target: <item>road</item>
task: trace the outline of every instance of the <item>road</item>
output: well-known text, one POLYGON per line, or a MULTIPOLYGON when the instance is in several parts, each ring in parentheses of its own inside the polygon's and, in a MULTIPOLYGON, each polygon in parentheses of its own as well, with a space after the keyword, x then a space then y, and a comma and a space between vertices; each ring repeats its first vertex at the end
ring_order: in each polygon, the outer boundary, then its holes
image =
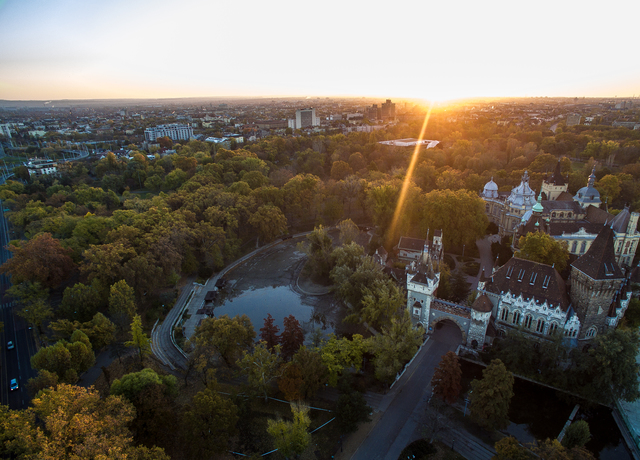
POLYGON ((152 351, 156 357, 173 370, 177 367, 186 369, 187 360, 182 351, 178 349, 172 339, 171 332, 173 326, 185 307, 191 293, 199 286, 194 286, 193 282, 194 278, 190 278, 185 286, 181 291, 175 304, 162 323, 155 326, 152 332, 151 338, 152 342, 152 351))
POLYGON ((354 454, 351 460, 397 460, 402 450, 414 439, 413 435, 420 423, 426 407, 427 401, 431 393, 430 384, 434 371, 440 362, 442 355, 449 351, 454 351, 461 342, 461 332, 453 323, 444 322, 442 327, 434 332, 427 343, 420 351, 404 374, 382 401, 379 408, 383 413, 378 422, 354 454))
MULTIPOLYGON (((11 285, 8 277, 0 274, 0 306, 2 310, 2 320, 4 327, 0 343, 2 350, 0 377, 0 401, 12 409, 18 409, 26 407, 30 400, 26 385, 29 379, 36 376, 37 372, 32 369, 30 363, 30 358, 37 350, 33 332, 25 320, 15 314, 16 308, 11 298, 5 295, 6 291, 11 285), (9 391, 9 381, 14 378, 18 380, 19 388, 15 391, 9 391), (7 349, 7 341, 12 341, 15 347, 11 350, 7 349)), ((2 202, 0 200, 0 263, 4 263, 10 256, 10 252, 6 248, 9 241, 9 231, 7 222, 4 215, 2 202)))

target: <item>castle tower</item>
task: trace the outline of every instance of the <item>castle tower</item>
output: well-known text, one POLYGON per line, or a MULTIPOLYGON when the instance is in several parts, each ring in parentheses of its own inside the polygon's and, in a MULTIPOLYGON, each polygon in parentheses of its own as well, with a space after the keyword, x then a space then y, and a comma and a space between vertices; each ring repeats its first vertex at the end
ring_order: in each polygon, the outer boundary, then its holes
POLYGON ((407 272, 407 309, 412 317, 428 328, 431 303, 434 297, 439 284, 440 278, 439 265, 441 261, 443 251, 442 240, 442 230, 435 230, 432 242, 426 241, 421 260, 417 263, 413 262, 407 272))
POLYGON ((571 290, 570 295, 573 306, 581 323, 581 328, 578 340, 592 339, 598 333, 604 332, 611 325, 611 320, 606 319, 610 313, 611 306, 625 279, 623 274, 616 261, 614 250, 613 228, 605 224, 585 254, 576 260, 571 266, 571 290))
POLYGON ((587 186, 582 188, 578 190, 577 194, 574 196, 574 200, 580 204, 583 209, 591 205, 599 208, 601 204, 600 194, 595 188, 594 186, 596 178, 595 171, 595 164, 591 174, 589 177, 587 186))
POLYGON ((556 165, 554 172, 551 176, 544 179, 542 185, 541 192, 546 196, 546 200, 557 200, 558 196, 563 192, 566 192, 568 189, 568 183, 562 175, 561 172, 561 165, 559 160, 556 165))
POLYGON ((474 348, 478 346, 482 347, 485 341, 486 332, 491 316, 493 305, 487 294, 481 294, 474 302, 471 308, 471 322, 469 328, 467 344, 468 343, 474 348))

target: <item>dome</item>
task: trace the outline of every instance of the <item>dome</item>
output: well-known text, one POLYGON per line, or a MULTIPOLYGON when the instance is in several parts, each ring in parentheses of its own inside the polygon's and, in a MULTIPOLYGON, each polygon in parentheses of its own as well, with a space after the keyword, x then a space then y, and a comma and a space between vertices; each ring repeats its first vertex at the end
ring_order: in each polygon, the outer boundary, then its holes
POLYGON ((529 186, 529 177, 527 171, 525 171, 520 184, 512 190, 508 200, 511 206, 519 208, 523 207, 527 210, 531 209, 536 202, 535 193, 529 186))
POLYGON ((483 191, 483 196, 487 198, 497 198, 498 196, 498 188, 497 184, 493 181, 493 177, 490 181, 485 184, 483 191))
POLYGON ((597 203, 601 202, 599 193, 594 187, 586 186, 578 190, 576 197, 580 202, 593 203, 597 203))

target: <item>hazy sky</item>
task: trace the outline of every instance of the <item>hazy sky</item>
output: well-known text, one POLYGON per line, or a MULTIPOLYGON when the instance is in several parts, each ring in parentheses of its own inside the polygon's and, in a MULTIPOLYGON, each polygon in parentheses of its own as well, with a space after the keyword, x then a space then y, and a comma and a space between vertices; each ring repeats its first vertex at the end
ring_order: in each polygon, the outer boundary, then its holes
POLYGON ((508 1, 401 0, 387 1, 179 0, 0 0, 0 99, 123 98, 214 96, 341 95, 443 99, 478 96, 640 96, 640 58, 637 53, 640 0, 576 1, 561 0, 528 2, 508 1))

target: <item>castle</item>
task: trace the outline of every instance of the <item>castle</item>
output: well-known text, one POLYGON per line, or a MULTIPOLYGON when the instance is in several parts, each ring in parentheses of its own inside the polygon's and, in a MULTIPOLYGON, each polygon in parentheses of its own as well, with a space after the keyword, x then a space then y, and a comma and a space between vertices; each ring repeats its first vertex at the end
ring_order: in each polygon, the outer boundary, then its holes
POLYGON ((602 226, 586 251, 571 264, 571 273, 567 284, 553 266, 514 257, 487 276, 483 270, 477 289, 477 298, 470 307, 438 299, 437 290, 440 280, 440 266, 443 254, 442 232, 438 232, 431 240, 425 239, 420 258, 412 262, 407 268, 406 288, 407 292, 407 308, 414 321, 431 331, 441 320, 450 320, 457 324, 463 335, 463 342, 475 348, 491 342, 495 336, 504 336, 509 330, 519 329, 532 336, 542 338, 560 333, 575 344, 589 340, 611 328, 616 327, 626 311, 631 295, 631 288, 617 261, 614 229, 612 223, 602 226))
POLYGON ((583 256, 595 241, 601 227, 606 224, 612 226, 615 258, 620 268, 627 270, 631 267, 640 239, 640 234, 637 229, 639 214, 635 212, 630 212, 628 206, 615 216, 601 208, 600 194, 594 186, 596 178, 594 167, 586 185, 573 196, 568 191, 568 183, 562 175, 559 161, 553 174, 544 180, 536 201, 536 195, 529 185, 529 177, 526 170, 520 184, 509 192, 499 192, 497 184, 492 179, 484 187, 481 196, 485 202, 487 217, 498 226, 500 236, 511 236, 515 246, 519 237, 531 232, 543 232, 562 242, 566 242, 568 251, 575 256, 583 256))

